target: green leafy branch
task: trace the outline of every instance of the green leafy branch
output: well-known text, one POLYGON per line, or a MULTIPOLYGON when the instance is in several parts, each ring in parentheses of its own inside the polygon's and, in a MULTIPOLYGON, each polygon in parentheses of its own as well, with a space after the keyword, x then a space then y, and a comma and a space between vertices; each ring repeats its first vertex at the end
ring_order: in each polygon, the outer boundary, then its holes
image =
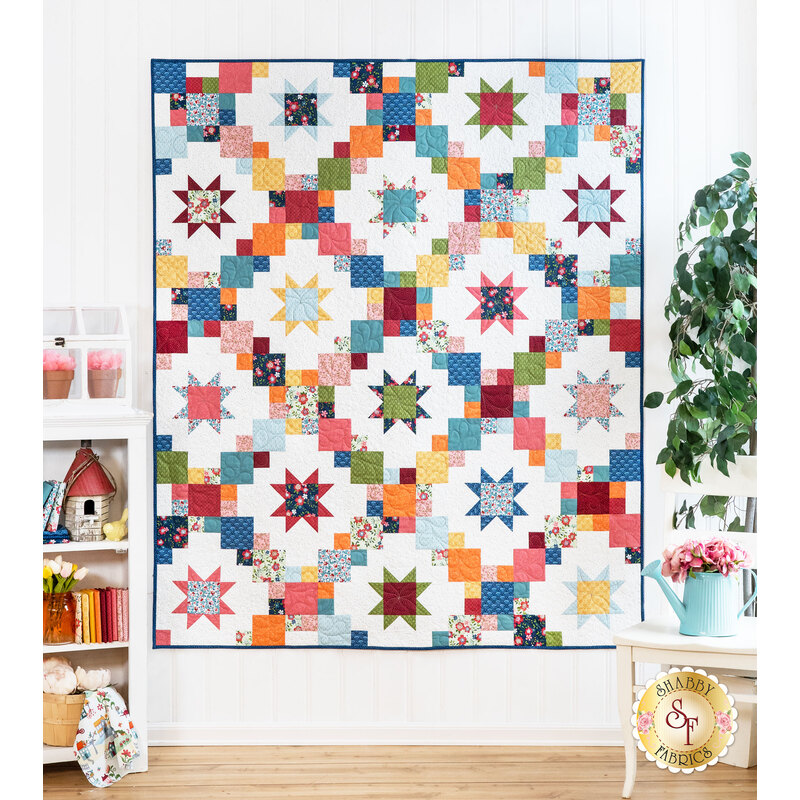
MULTIPOLYGON (((756 362, 757 304, 757 190, 747 170, 752 161, 746 153, 736 152, 731 155, 734 169, 696 192, 690 211, 678 230, 679 257, 673 270, 674 279, 665 308, 665 318, 671 322, 669 367, 675 386, 666 398, 667 403, 677 401, 668 426, 666 442, 657 459, 671 477, 678 473, 685 483, 698 482, 700 467, 707 458, 725 476, 737 456, 754 452, 757 405, 756 362)), ((728 498, 705 499, 706 509, 714 516, 725 516, 728 498)), ((643 405, 656 409, 665 399, 663 391, 648 394, 643 405)))

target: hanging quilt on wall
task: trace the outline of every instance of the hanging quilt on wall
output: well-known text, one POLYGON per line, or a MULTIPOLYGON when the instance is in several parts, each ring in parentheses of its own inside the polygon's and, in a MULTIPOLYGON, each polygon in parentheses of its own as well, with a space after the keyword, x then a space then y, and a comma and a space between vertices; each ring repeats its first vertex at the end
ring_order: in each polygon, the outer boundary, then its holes
POLYGON ((155 308, 155 647, 526 648, 608 647, 615 631, 641 619, 642 61, 152 61, 155 308))

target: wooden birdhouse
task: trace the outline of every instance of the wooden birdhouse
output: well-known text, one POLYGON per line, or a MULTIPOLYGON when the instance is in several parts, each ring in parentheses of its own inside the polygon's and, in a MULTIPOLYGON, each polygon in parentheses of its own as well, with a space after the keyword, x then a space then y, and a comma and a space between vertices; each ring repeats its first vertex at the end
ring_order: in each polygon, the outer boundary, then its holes
POLYGON ((116 485, 112 476, 100 462, 98 457, 91 448, 91 441, 83 441, 65 478, 67 486, 64 503, 65 519, 65 526, 69 531, 71 540, 85 542, 103 540, 102 526, 109 521, 111 501, 116 492, 116 485))

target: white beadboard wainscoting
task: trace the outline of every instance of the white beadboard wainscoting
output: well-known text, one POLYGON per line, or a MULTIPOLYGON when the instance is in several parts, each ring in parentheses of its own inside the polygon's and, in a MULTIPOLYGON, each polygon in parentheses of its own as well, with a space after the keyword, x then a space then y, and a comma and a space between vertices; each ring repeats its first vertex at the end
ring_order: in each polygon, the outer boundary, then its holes
MULTIPOLYGON (((755 151, 755 0, 394 0, 390 2, 355 0, 155 0, 111 4, 99 0, 48 0, 45 4, 45 304, 108 302, 127 306, 136 337, 138 357, 136 394, 140 408, 151 408, 151 208, 149 63, 151 58, 532 58, 645 58, 645 390, 666 387, 667 328, 662 311, 676 254, 675 225, 699 186, 728 170, 730 151, 755 151)), ((410 743, 605 744, 621 742, 616 710, 613 651, 532 651, 428 652, 162 650, 150 652, 149 719, 152 743, 410 743)), ((650 559, 659 556, 663 500, 653 479, 645 489, 645 528, 650 559)), ((654 465, 668 417, 662 409, 645 414, 645 464, 654 465)), ((660 607, 660 597, 648 592, 648 609, 660 607)))

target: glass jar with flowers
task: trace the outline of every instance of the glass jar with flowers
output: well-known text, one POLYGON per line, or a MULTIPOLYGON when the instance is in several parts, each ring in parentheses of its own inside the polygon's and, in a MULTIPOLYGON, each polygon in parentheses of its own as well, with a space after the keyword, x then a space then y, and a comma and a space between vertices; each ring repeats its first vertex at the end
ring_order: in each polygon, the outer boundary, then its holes
POLYGON ((85 577, 88 571, 84 566, 80 568, 75 564, 63 560, 60 554, 53 560, 43 560, 43 644, 66 644, 74 641, 75 635, 76 602, 71 590, 74 585, 85 577))
POLYGON ((663 551, 663 561, 652 561, 642 571, 643 575, 656 580, 679 618, 681 634, 699 636, 729 636, 737 634, 737 621, 756 598, 757 582, 750 597, 741 607, 740 572, 752 564, 751 556, 736 543, 722 537, 717 537, 704 541, 689 539, 680 544, 669 547, 663 551), (679 599, 665 578, 671 578, 672 583, 684 583, 683 601, 679 599))

